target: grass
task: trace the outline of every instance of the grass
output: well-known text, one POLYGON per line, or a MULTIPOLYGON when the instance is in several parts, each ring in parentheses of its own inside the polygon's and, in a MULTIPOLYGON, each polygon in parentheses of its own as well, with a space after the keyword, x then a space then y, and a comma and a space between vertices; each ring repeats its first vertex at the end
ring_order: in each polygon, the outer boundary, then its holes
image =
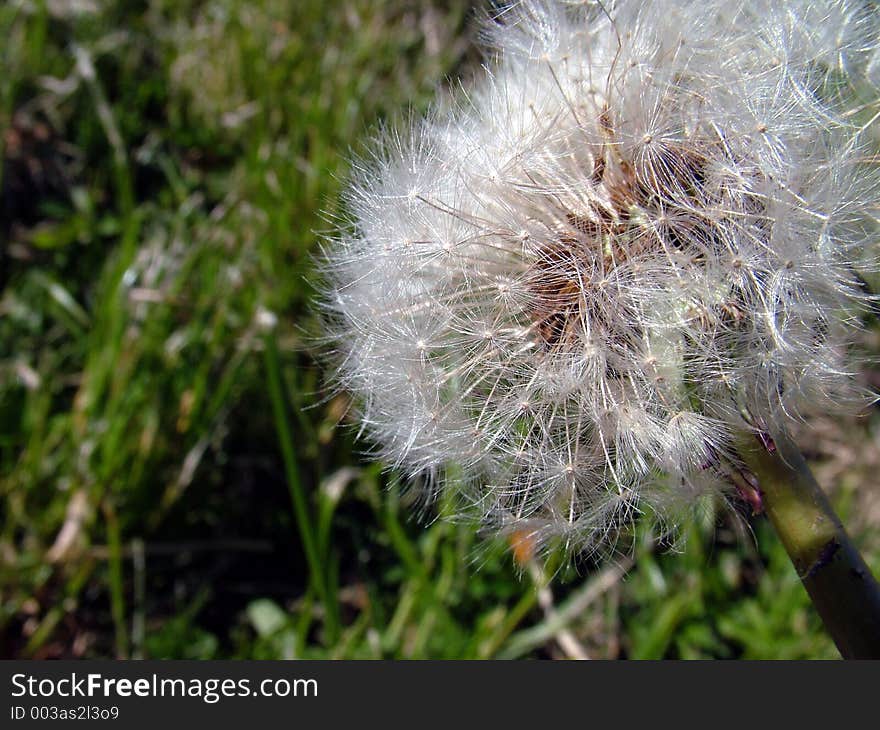
MULTIPOLYGON (((680 555, 657 549, 649 533, 640 536, 633 563, 568 565, 549 585, 542 574, 517 567, 508 546, 442 519, 418 522, 409 494, 377 465, 360 457, 345 421, 346 399, 324 393, 325 376, 307 335, 313 331, 311 262, 322 231, 331 231, 347 161, 377 125, 425 107, 444 79, 466 73, 473 62, 473 9, 460 0, 389 3, 261 0, 162 0, 72 4, 16 0, 0 6, 4 74, 0 78, 0 151, 3 157, 0 262, 0 654, 6 657, 309 658, 505 658, 570 656, 574 650, 596 657, 834 657, 783 550, 760 520, 753 540, 727 513, 711 509, 692 527, 680 555)), ((850 443, 873 443, 870 421, 852 427, 850 443)), ((842 488, 838 498, 858 504, 859 492, 842 488)), ((878 567, 880 546, 869 542, 869 562, 878 567)))

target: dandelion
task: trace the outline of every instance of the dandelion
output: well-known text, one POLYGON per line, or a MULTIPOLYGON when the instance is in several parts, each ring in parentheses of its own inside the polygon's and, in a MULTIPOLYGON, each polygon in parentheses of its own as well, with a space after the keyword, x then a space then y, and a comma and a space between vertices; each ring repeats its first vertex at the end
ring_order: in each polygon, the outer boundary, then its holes
POLYGON ((856 2, 538 2, 518 2, 485 25, 493 59, 474 86, 403 133, 389 132, 374 158, 361 163, 348 194, 351 229, 328 248, 326 307, 339 360, 338 381, 360 400, 362 429, 381 457, 435 494, 446 490, 486 524, 547 544, 589 551, 607 548, 641 514, 652 514, 672 529, 704 497, 741 494, 760 499, 745 444, 757 434, 768 452, 784 451, 786 425, 817 410, 849 407, 866 399, 854 383, 849 345, 868 297, 860 271, 868 266, 878 241, 876 172, 871 165, 865 123, 846 105, 855 84, 868 88, 875 77, 877 30, 870 8, 856 2))

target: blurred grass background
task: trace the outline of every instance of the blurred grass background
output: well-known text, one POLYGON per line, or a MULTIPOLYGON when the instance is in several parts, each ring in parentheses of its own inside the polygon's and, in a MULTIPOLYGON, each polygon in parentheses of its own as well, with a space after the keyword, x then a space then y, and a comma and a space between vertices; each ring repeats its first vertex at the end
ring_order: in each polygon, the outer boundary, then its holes
MULTIPOLYGON (((694 657, 802 658, 835 656, 782 549, 763 520, 754 520, 754 535, 726 510, 707 510, 679 552, 660 549, 647 531, 638 537, 634 560, 566 566, 549 585, 536 567, 517 565, 509 546, 442 519, 417 521, 405 492, 379 466, 361 458, 345 419, 347 401, 324 391, 325 378, 306 333, 315 331, 309 270, 322 231, 331 231, 348 159, 381 123, 424 108, 440 85, 474 68, 475 10, 463 0, 11 0, 0 5, 0 151, 3 161, 0 206, 0 656, 11 657, 285 658, 694 657)), ((880 506, 873 486, 880 461, 874 414, 845 423, 819 423, 806 439, 822 482, 835 485, 834 498, 875 568, 880 567, 880 506)), ((868 329, 862 346, 877 352, 876 332, 868 329)))

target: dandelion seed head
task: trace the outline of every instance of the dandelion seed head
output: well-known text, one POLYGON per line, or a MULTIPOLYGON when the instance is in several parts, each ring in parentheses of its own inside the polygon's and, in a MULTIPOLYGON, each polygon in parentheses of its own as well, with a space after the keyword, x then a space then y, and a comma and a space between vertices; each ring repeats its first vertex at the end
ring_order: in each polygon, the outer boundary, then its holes
POLYGON ((852 2, 648 2, 580 3, 526 0, 487 23, 485 35, 493 54, 482 78, 456 102, 413 124, 407 135, 390 133, 373 158, 360 163, 347 197, 352 229, 328 248, 325 308, 338 360, 338 385, 359 396, 363 430, 380 458, 435 488, 455 481, 464 507, 496 527, 589 550, 613 543, 620 530, 644 512, 673 523, 702 496, 725 492, 722 464, 735 459, 735 436, 856 399, 847 349, 864 298, 856 273, 875 254, 877 175, 866 159, 864 130, 850 119, 843 87, 871 80, 878 32, 870 15, 852 2))

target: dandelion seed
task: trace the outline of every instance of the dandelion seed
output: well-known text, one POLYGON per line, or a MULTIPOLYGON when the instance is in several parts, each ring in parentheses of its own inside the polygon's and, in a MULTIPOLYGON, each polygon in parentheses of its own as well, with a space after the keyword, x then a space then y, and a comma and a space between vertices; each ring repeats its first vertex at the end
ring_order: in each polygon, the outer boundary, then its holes
POLYGON ((403 136, 390 134, 374 158, 361 164, 346 199, 353 218, 350 232, 328 247, 326 308, 339 361, 338 384, 360 400, 363 428, 382 459, 435 489, 457 475, 464 504, 484 521, 534 545, 561 538, 571 549, 602 549, 640 514, 653 513, 672 526, 703 496, 730 493, 737 434, 765 429, 860 397, 852 381, 846 346, 856 325, 852 313, 866 300, 855 273, 877 245, 877 175, 866 164, 864 132, 848 117, 842 86, 872 79, 877 31, 869 12, 851 2, 681 2, 621 0, 608 5, 527 0, 487 24, 486 35, 495 53, 481 80, 453 108, 438 108, 403 136))

